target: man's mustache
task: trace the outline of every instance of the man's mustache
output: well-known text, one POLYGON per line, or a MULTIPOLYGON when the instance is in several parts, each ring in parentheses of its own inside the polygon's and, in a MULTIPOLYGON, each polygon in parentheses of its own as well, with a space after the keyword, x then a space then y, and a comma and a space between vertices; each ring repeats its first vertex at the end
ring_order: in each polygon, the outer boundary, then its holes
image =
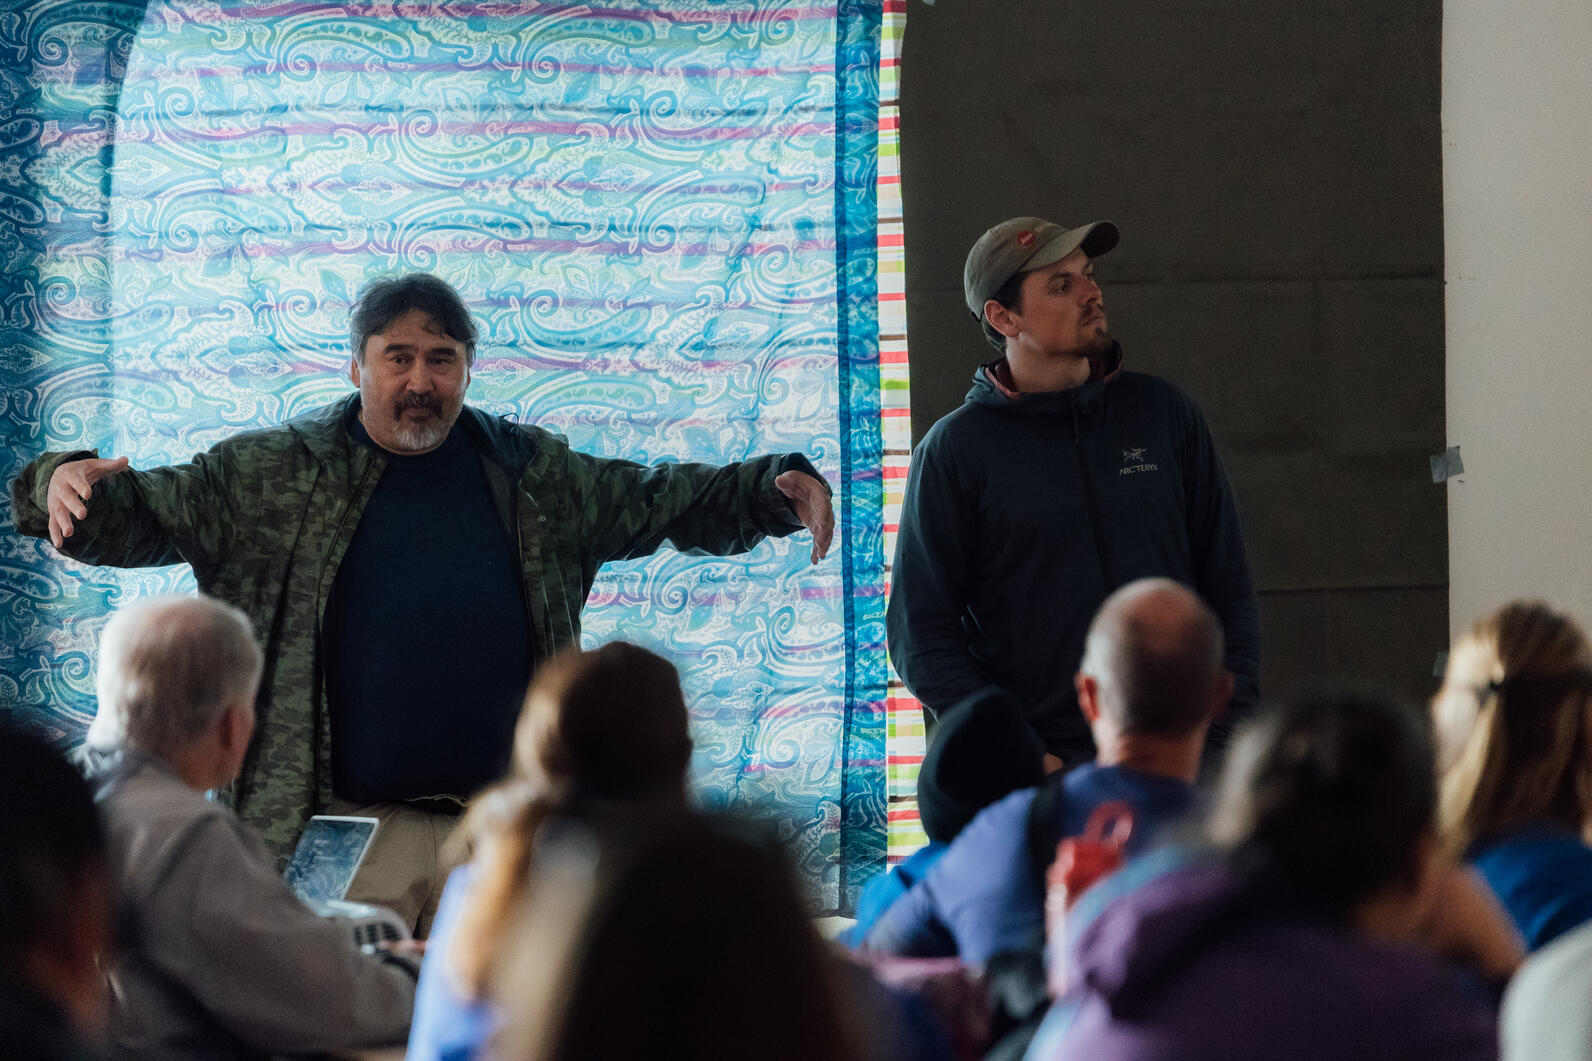
POLYGON ((430 394, 408 394, 395 404, 395 417, 401 417, 405 411, 414 410, 426 411, 439 416, 442 412, 442 403, 436 395, 430 394))

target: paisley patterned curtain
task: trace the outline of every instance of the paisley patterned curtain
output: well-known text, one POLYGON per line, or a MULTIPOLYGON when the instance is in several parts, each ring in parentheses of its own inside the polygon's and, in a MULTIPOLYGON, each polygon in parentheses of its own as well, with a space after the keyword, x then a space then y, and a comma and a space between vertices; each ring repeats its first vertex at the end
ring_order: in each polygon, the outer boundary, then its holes
MULTIPOLYGON (((8 478, 41 450, 92 446, 142 467, 181 460, 239 430, 275 423, 346 394, 348 303, 372 275, 420 269, 439 274, 460 289, 483 329, 470 401, 562 432, 586 452, 644 460, 730 461, 769 451, 804 450, 835 486, 841 521, 836 555, 809 568, 806 541, 769 542, 747 557, 721 559, 668 554, 606 568, 584 615, 588 643, 628 637, 677 662, 695 715, 695 781, 706 803, 754 807, 779 819, 820 907, 839 910, 885 859, 883 495, 875 211, 880 3, 764 0, 614 0, 603 6, 512 0, 328 4, 294 0, 175 0, 119 4, 43 0, 0 22, 9 93, 0 162, 9 216, 1 230, 6 309, 0 346, 8 478)), ((122 574, 63 562, 45 545, 4 534, 0 549, 0 706, 74 741, 93 712, 92 649, 105 617, 124 597, 192 587, 186 568, 122 574)))

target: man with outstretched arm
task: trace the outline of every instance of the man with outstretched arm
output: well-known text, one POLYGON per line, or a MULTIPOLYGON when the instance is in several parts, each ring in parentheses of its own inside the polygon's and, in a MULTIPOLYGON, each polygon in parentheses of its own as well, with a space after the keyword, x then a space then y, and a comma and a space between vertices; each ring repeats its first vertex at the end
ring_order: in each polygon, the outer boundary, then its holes
POLYGON ((455 290, 434 276, 415 274, 374 282, 352 312, 350 379, 357 391, 282 425, 233 436, 182 465, 142 470, 87 452, 45 454, 27 467, 12 486, 17 527, 85 563, 135 567, 189 562, 202 591, 243 609, 264 644, 266 663, 258 701, 259 730, 231 794, 238 813, 261 832, 281 863, 311 813, 371 814, 383 822, 349 897, 392 907, 415 922, 433 908, 443 880, 435 853, 466 799, 503 772, 527 680, 537 663, 580 636, 580 612, 602 563, 650 554, 668 541, 679 549, 731 555, 805 527, 813 534, 812 563, 827 553, 835 525, 829 488, 802 454, 771 455, 729 465, 641 464, 583 455, 555 433, 484 413, 464 403, 476 345, 477 327, 455 290))

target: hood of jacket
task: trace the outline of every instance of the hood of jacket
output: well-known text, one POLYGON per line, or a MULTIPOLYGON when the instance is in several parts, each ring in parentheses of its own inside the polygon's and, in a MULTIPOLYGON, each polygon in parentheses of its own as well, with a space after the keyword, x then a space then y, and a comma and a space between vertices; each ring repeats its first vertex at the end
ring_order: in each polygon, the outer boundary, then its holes
POLYGON ((1110 350, 1102 357, 1090 359, 1091 373, 1087 382, 1071 389, 1026 394, 1015 391, 1005 356, 978 366, 973 377, 973 385, 964 400, 968 404, 984 406, 1022 415, 1052 416, 1069 410, 1075 401, 1080 412, 1086 412, 1098 403, 1108 385, 1118 377, 1123 368, 1124 354, 1120 343, 1113 341, 1110 350))
POLYGON ((1230 930, 1234 922, 1254 910, 1253 890, 1230 866, 1217 857, 1168 847, 1142 858, 1082 896, 1068 916, 1067 945, 1069 979, 1104 1000, 1115 1018, 1130 1019, 1153 1001, 1160 989, 1194 956, 1230 930))

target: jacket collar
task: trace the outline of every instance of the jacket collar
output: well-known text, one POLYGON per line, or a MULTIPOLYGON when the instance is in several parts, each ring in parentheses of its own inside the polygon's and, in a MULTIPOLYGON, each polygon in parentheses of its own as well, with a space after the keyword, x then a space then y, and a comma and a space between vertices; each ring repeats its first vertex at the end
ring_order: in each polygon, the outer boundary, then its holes
POLYGON ((1003 357, 979 366, 974 375, 972 388, 966 396, 966 402, 1023 414, 1052 415, 1066 410, 1075 403, 1080 410, 1086 411, 1098 401, 1109 384, 1117 379, 1123 370, 1124 356, 1120 343, 1113 342, 1111 349, 1103 357, 1090 359, 1091 375, 1087 382, 1068 390, 1033 393, 1021 393, 1014 389, 1009 367, 1003 357))
MULTIPOLYGON (((322 464, 330 465, 347 461, 353 444, 344 425, 347 417, 359 404, 360 398, 357 390, 330 404, 310 411, 288 421, 286 425, 322 464)), ((537 450, 534 435, 503 417, 491 416, 467 404, 461 411, 460 421, 497 461, 517 474, 527 466, 537 450)))

